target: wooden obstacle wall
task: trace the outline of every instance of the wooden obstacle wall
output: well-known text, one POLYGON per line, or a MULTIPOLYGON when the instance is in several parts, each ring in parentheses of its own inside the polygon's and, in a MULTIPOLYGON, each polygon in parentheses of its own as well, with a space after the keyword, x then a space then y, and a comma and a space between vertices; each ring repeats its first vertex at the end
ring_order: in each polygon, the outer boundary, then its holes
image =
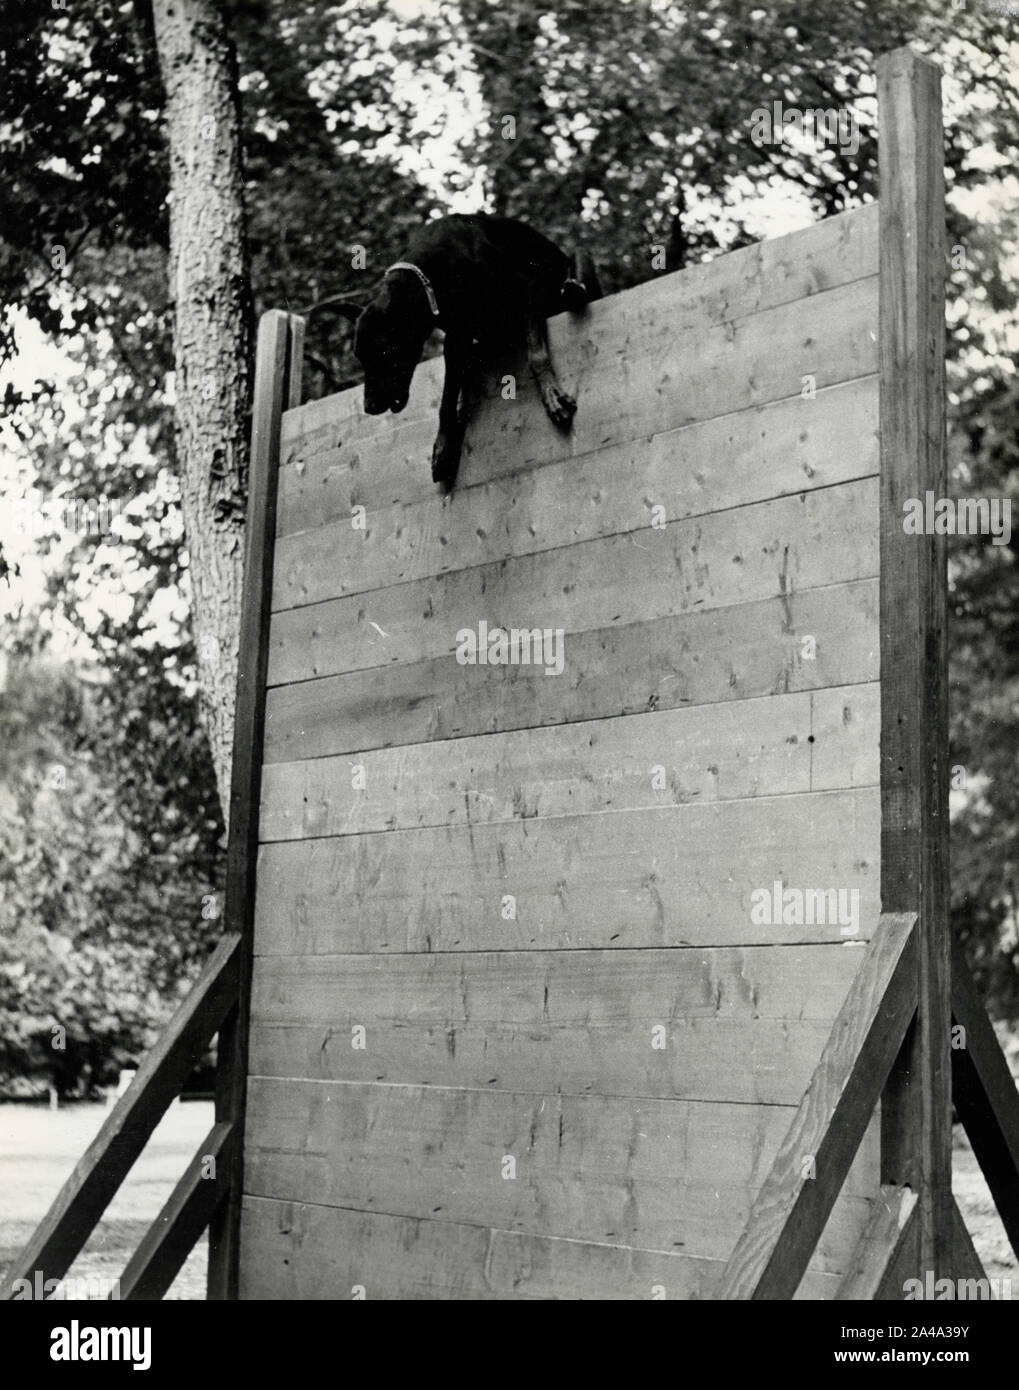
MULTIPOLYGON (((877 209, 873 206, 597 303, 583 319, 552 322, 553 356, 580 409, 568 440, 548 425, 520 363, 517 400, 503 400, 496 380, 471 429, 457 492, 437 497, 427 473, 441 363, 422 367, 404 416, 364 418, 357 389, 283 415, 260 821, 241 1296, 346 1297, 360 1283, 371 1297, 651 1297, 657 1283, 673 1298, 709 1294, 814 1068, 879 911, 877 209), (565 668, 457 664, 457 632, 480 624, 564 630, 565 668), (859 929, 755 923, 750 894, 772 884, 859 892, 859 929)), ((830 1293, 865 1222, 877 1174, 873 1143, 861 1154, 802 1291, 830 1293)))
POLYGON ((121 1275, 123 1298, 161 1299, 207 1225, 210 1298, 903 1298, 909 1280, 985 1277, 951 1192, 951 1099, 1019 1255, 1019 1096, 962 956, 949 953, 945 537, 904 537, 903 504, 945 490, 942 134, 937 68, 903 49, 880 61, 881 203, 595 305, 587 319, 551 325, 560 370, 582 405, 569 440, 552 432, 516 362, 517 399, 497 376, 475 421, 457 494, 436 498, 423 467, 432 435, 438 363, 422 369, 405 419, 366 422, 352 393, 300 406, 302 320, 275 311, 263 316, 257 361, 223 939, 14 1265, 1 1296, 64 1275, 213 1035, 218 1035, 215 1123, 121 1275), (564 632, 562 666, 457 663, 461 629, 483 622, 564 632), (857 896, 851 918, 760 912, 782 893, 857 896))
MULTIPOLYGON (((743 1233, 784 1166, 778 1210, 801 1201, 815 1155, 786 1151, 811 1095, 826 1092, 827 1044, 884 908, 902 913, 878 951, 929 988, 942 943, 908 934, 929 805, 914 815, 902 775, 926 713, 906 685, 918 652, 944 663, 921 607, 944 556, 923 544, 903 563, 895 539, 903 492, 924 476, 915 439, 927 342, 913 320, 937 300, 911 256, 925 207, 915 182, 915 119, 937 92, 908 54, 905 71, 882 78, 899 132, 880 210, 875 204, 641 286, 549 323, 554 362, 579 411, 568 438, 548 424, 522 360, 501 364, 471 425, 456 492, 441 497, 428 478, 442 363, 420 367, 405 414, 365 418, 359 389, 282 410, 300 359, 285 314, 263 321, 256 442, 279 473, 264 552, 248 562, 263 584, 264 725, 252 722, 261 761, 255 880, 234 896, 250 904, 246 1106, 238 1294, 258 1298, 693 1298, 753 1289, 782 1247, 743 1233), (460 633, 481 625, 563 631, 564 669, 457 662, 460 633), (763 920, 758 898, 774 886, 857 898, 857 921, 763 920)), ((816 1248, 789 1289, 802 1297, 833 1297, 867 1244, 881 1184, 943 1167, 935 1127, 878 1121, 874 1102, 916 1002, 886 1008, 899 1027, 858 1126, 867 1137, 815 1205, 816 1248)), ((900 1069, 931 1076, 931 1029, 947 1023, 926 997, 900 1069)))

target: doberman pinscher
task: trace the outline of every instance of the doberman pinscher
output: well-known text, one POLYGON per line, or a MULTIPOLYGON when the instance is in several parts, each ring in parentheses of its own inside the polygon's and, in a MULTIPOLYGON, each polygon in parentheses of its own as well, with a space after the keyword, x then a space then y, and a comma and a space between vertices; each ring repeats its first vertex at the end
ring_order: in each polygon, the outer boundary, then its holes
POLYGON ((407 403, 412 377, 425 342, 436 327, 444 330, 445 377, 439 412, 439 428, 432 455, 432 477, 449 491, 455 482, 466 425, 480 388, 481 365, 525 336, 529 365, 548 416, 557 427, 568 430, 577 404, 557 383, 549 351, 545 319, 563 310, 577 311, 602 295, 591 258, 582 250, 569 257, 538 232, 516 219, 477 214, 448 216, 428 222, 412 237, 403 259, 387 268, 380 290, 366 306, 327 300, 337 311, 356 321, 354 351, 365 371, 364 407, 367 414, 399 413, 407 403))

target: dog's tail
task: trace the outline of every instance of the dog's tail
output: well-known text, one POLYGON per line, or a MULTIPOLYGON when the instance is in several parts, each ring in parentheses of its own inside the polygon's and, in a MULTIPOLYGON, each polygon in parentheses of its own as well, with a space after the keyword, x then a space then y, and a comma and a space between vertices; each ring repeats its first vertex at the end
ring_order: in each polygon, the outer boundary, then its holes
POLYGON ((580 312, 588 303, 603 297, 593 260, 584 248, 576 251, 570 256, 568 274, 561 291, 563 307, 570 312, 580 312))

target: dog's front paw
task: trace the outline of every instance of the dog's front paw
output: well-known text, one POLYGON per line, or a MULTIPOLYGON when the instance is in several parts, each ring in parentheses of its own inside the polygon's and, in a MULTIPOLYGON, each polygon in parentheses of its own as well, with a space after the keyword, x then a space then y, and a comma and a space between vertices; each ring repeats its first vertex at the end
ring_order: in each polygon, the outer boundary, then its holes
POLYGON ((443 436, 439 436, 435 442, 432 455, 432 479, 447 491, 451 490, 455 482, 460 462, 460 450, 443 436))
POLYGON ((542 390, 542 399, 544 407, 550 419, 558 428, 568 429, 570 425, 577 408, 575 399, 563 391, 556 385, 547 385, 542 390))

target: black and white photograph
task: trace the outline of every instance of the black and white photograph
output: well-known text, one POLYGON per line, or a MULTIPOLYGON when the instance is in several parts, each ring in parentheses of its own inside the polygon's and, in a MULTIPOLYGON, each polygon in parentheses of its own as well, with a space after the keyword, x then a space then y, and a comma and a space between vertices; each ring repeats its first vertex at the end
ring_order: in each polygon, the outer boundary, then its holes
POLYGON ((1019 23, 1019 0, 339 0, 0 0, 0 1270, 5 1340, 52 1374, 212 1374, 193 1340, 208 1302, 275 1305, 224 1323, 217 1373, 259 1374, 252 1334, 287 1340, 325 1302, 678 1302, 681 1334, 732 1343, 732 1374, 762 1328, 781 1329, 786 1366, 963 1364, 988 1373, 1019 1296, 1019 566, 1019 23))

